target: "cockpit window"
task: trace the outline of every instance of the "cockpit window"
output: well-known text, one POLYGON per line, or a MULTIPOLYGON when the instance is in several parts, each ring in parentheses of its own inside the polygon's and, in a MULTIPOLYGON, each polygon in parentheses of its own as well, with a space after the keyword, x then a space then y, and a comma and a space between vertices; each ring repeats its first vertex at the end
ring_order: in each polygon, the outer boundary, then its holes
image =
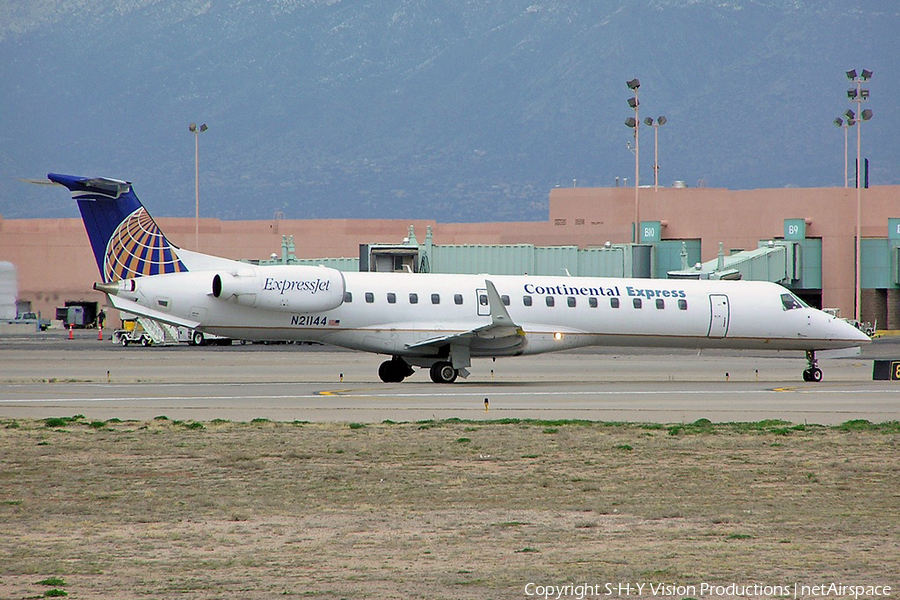
POLYGON ((784 310, 791 310, 805 307, 804 306, 804 303, 798 298, 792 294, 788 293, 781 294, 781 298, 784 310))

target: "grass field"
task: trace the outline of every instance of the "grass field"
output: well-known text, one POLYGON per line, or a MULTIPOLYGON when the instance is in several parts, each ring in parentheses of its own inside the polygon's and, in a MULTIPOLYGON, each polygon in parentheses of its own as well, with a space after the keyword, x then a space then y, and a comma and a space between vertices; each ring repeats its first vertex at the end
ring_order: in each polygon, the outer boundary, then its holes
POLYGON ((180 423, 161 417, 149 422, 92 422, 76 417, 51 420, 0 421, 0 598, 33 598, 66 593, 72 598, 271 598, 277 596, 323 598, 528 598, 525 585, 607 584, 847 584, 900 586, 900 423, 851 422, 838 427, 796 426, 781 422, 665 426, 576 422, 475 422, 447 421, 376 425, 251 422, 180 423))

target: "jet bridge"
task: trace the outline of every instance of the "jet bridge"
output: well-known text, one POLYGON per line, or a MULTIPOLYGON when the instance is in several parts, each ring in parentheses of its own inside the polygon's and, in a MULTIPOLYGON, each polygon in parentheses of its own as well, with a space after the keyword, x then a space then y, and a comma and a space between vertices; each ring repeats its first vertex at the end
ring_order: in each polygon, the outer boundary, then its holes
POLYGON ((761 242, 756 250, 734 252, 726 257, 721 241, 717 258, 694 266, 668 272, 668 279, 740 279, 756 281, 769 281, 789 286, 801 278, 801 246, 799 242, 791 240, 770 240, 761 242))

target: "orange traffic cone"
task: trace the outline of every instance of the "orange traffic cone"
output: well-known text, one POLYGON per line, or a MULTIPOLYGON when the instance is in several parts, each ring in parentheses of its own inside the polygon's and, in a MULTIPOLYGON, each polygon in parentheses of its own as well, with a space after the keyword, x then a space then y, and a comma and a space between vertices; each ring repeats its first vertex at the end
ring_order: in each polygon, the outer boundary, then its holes
POLYGON ((101 341, 103 340, 103 334, 102 327, 98 327, 98 340, 101 341))
POLYGON ((73 324, 70 324, 69 329, 69 334, 68 339, 70 340, 74 340, 73 324))

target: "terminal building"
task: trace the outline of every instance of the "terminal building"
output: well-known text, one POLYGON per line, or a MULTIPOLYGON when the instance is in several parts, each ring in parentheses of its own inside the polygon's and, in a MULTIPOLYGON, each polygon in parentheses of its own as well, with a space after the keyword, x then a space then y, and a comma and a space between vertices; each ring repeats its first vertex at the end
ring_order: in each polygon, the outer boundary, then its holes
MULTIPOLYGON (((194 218, 157 218, 158 223, 174 245, 226 257, 257 263, 324 264, 346 270, 594 276, 747 279, 775 281, 791 289, 813 306, 837 310, 843 317, 854 318, 857 298, 856 244, 858 195, 856 188, 791 188, 736 191, 708 188, 641 188, 636 196, 634 188, 555 188, 550 192, 548 221, 536 222, 450 223, 422 220, 307 220, 229 221, 201 218, 197 240, 194 218)), ((73 301, 102 300, 90 287, 100 277, 80 219, 3 220, 0 216, 0 260, 14 264, 18 274, 18 303, 20 312, 39 312, 52 317, 57 307, 73 301)), ((859 319, 877 324, 880 329, 900 329, 900 186, 878 186, 860 190, 859 319)), ((149 211, 153 214, 153 198, 142 198, 149 211)))

